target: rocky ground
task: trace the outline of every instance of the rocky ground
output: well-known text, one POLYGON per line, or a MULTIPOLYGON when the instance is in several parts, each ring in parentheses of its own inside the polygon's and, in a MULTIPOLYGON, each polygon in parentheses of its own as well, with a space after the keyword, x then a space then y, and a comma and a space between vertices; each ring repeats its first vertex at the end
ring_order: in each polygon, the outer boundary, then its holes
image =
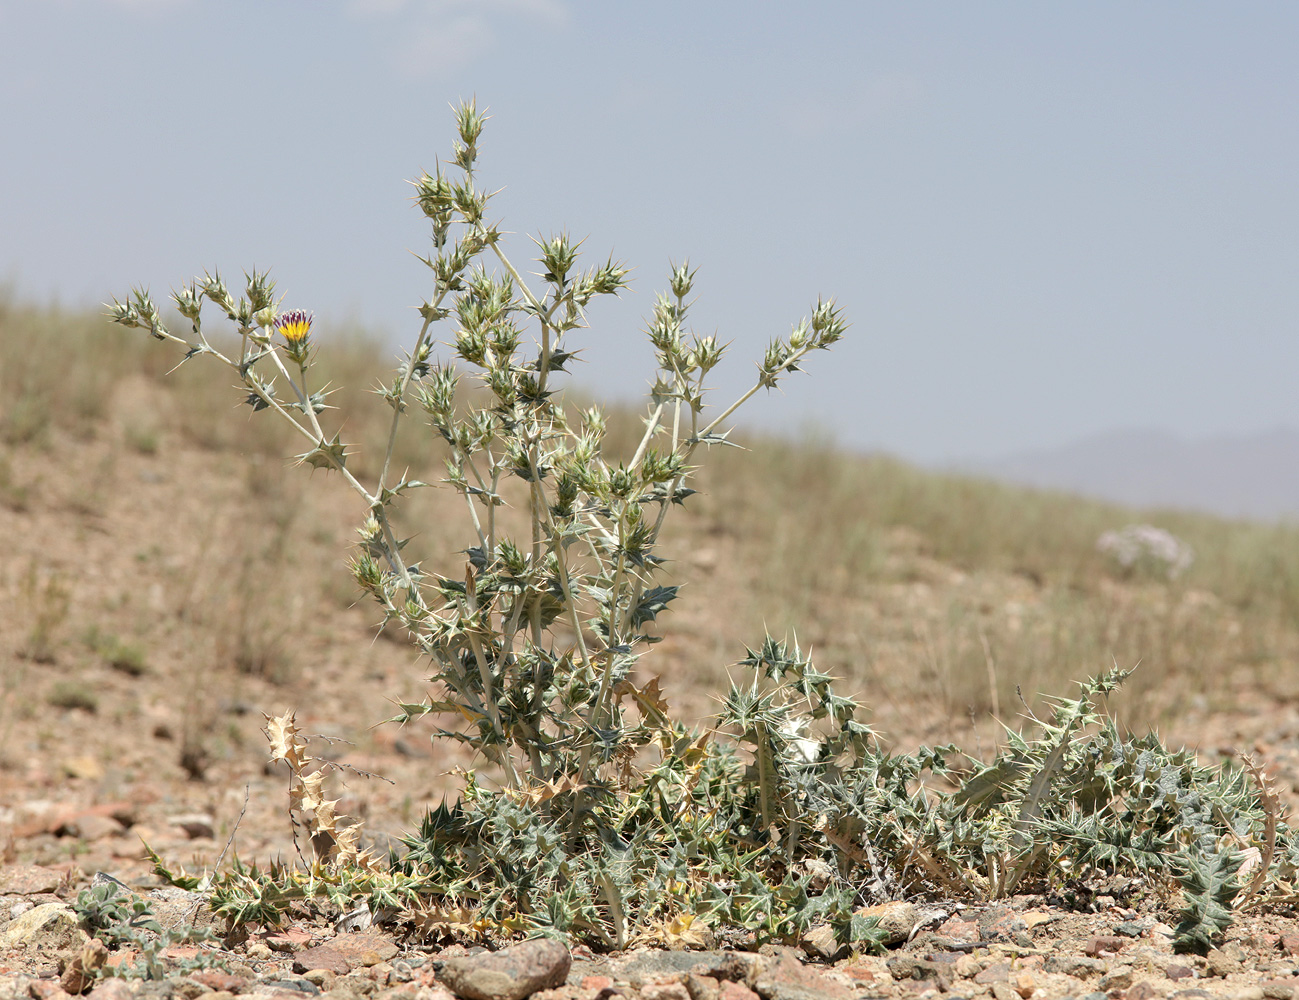
MULTIPOLYGON (((1222 946, 1203 957, 1174 954, 1171 928, 1154 913, 1140 913, 1100 896, 1095 913, 1068 912, 1048 906, 1040 898, 1019 897, 1002 906, 952 907, 886 904, 878 915, 899 938, 885 955, 825 955, 826 945, 813 933, 801 948, 765 945, 755 950, 633 951, 610 956, 539 939, 494 951, 410 939, 400 928, 377 926, 341 932, 327 920, 293 920, 280 927, 202 944, 170 946, 158 958, 159 979, 127 979, 104 974, 141 961, 138 948, 107 949, 81 931, 71 907, 81 883, 66 870, 19 864, 0 871, 0 999, 58 1000, 83 991, 100 1000, 146 997, 226 1000, 230 997, 373 997, 377 1000, 427 1000, 455 996, 476 1000, 602 1000, 618 996, 633 1000, 846 1000, 850 998, 991 997, 1000 1000, 1067 997, 1125 1000, 1156 998, 1290 998, 1299 990, 1299 934, 1293 921, 1272 916, 1244 920, 1233 928, 1222 946)), ((163 927, 212 924, 199 896, 174 889, 155 889, 142 894, 163 927)))
MULTIPOLYGON (((312 751, 382 778, 351 776, 335 788, 341 812, 365 821, 369 841, 383 848, 455 787, 456 753, 429 746, 429 726, 370 727, 424 693, 423 670, 406 644, 375 638, 373 615, 340 572, 359 513, 345 496, 309 491, 274 459, 194 446, 137 416, 157 388, 135 383, 123 389, 110 430, 93 440, 57 436, 45 447, 9 451, 0 478, 0 602, 0 971, 0 999, 56 1000, 71 989, 100 997, 233 995, 598 998, 719 1000, 939 996, 1042 997, 1291 997, 1299 986, 1299 923, 1288 912, 1244 916, 1206 958, 1173 954, 1169 910, 1133 910, 1122 896, 1095 895, 1082 912, 1025 896, 996 907, 892 905, 899 938, 884 956, 831 956, 815 935, 800 948, 595 955, 580 948, 497 954, 411 938, 401 925, 340 931, 327 921, 299 916, 277 929, 164 951, 152 982, 83 974, 141 960, 127 948, 104 950, 87 940, 68 908, 102 871, 140 893, 165 924, 206 919, 199 901, 161 887, 142 851, 143 841, 172 863, 201 872, 234 854, 262 865, 297 853, 286 811, 287 773, 268 767, 262 716, 294 709, 302 729, 351 740, 312 751)), ((993 720, 962 735, 962 714, 935 710, 934 682, 900 667, 934 657, 928 633, 911 625, 943 619, 960 589, 983 587, 989 608, 1022 608, 1033 583, 1012 574, 962 575, 914 557, 912 569, 927 575, 817 613, 826 623, 816 648, 837 671, 858 654, 836 656, 834 641, 867 619, 880 662, 858 680, 878 725, 900 746, 997 733, 993 720)), ((1289 640, 1257 654, 1271 674, 1216 669, 1235 689, 1190 699, 1163 727, 1168 742, 1195 744, 1207 764, 1244 750, 1256 755, 1287 790, 1299 782, 1299 706, 1289 640)), ((677 544, 702 600, 679 612, 655 662, 676 709, 712 710, 716 681, 740 647, 731 632, 751 587, 726 548, 735 541, 705 525, 677 544)), ((421 520, 438 546, 441 517, 421 520)), ((1143 593, 1114 585, 1135 602, 1143 593)))

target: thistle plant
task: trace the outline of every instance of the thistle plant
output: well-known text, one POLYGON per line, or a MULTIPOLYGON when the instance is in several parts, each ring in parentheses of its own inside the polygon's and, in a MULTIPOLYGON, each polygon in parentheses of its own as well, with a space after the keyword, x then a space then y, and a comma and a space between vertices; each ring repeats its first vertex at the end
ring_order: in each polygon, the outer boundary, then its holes
POLYGON ((668 514, 690 501, 692 478, 709 448, 728 444, 729 422, 741 405, 841 339, 847 326, 834 301, 819 301, 786 337, 769 342, 750 389, 713 413, 707 382, 727 346, 689 328, 696 271, 674 265, 645 326, 657 360, 641 435, 630 455, 607 455, 603 411, 571 406, 560 391, 591 301, 623 290, 629 270, 619 261, 580 266, 579 244, 563 233, 534 240, 540 280, 531 286, 513 262, 476 170, 485 116, 471 103, 458 108, 452 160, 414 181, 415 203, 431 225, 430 294, 420 307, 421 325, 390 379, 375 390, 391 412, 385 452, 372 482, 352 470, 349 447, 328 419, 330 387, 317 376, 313 315, 302 309, 281 310, 269 275, 252 270, 238 298, 215 271, 171 295, 189 331, 174 333, 145 289, 110 307, 113 320, 184 347, 184 362, 206 355, 235 372, 245 404, 288 423, 304 443, 298 463, 333 472, 366 503, 351 574, 388 621, 403 625, 429 662, 430 695, 390 721, 436 716, 435 738, 467 744, 476 757, 459 799, 433 808, 386 863, 364 852, 357 826, 338 826, 320 768, 290 716, 268 719, 273 757, 291 768, 290 803, 311 832, 318 853, 304 871, 243 868, 201 880, 157 868, 179 885, 209 887, 215 909, 235 922, 275 922, 286 908, 324 899, 345 910, 357 898, 399 913, 425 935, 573 934, 610 948, 640 941, 691 945, 737 930, 756 940, 795 940, 816 924, 829 925, 843 944, 878 948, 882 932, 858 911, 862 903, 921 893, 997 899, 1028 886, 1066 893, 1100 870, 1136 873, 1152 885, 1185 889, 1183 939, 1198 948, 1222 930, 1251 849, 1258 863, 1245 893, 1252 905, 1292 898, 1299 853, 1271 798, 1260 797, 1241 773, 1200 769, 1189 753, 1124 736, 1099 706, 1127 674, 1116 670, 1083 684, 1077 699, 1060 699, 1032 739, 1012 730, 996 760, 982 765, 951 745, 895 755, 883 748, 851 699, 794 643, 767 638, 744 657, 712 727, 694 731, 675 719, 659 684, 636 671, 680 591, 663 580, 659 546, 668 514), (449 488, 462 496, 468 529, 463 561, 437 567, 411 556, 401 499, 429 488, 449 488), (397 469, 396 443, 417 411, 444 455, 441 473, 397 469), (212 305, 235 327, 236 348, 223 350, 203 330, 203 310, 212 305), (434 356, 441 335, 451 358, 434 356))
MULTIPOLYGON (((376 390, 392 411, 388 447, 376 482, 365 484, 348 468, 348 447, 322 423, 328 389, 313 380, 312 314, 299 309, 280 312, 269 275, 253 271, 237 300, 218 275, 210 274, 171 296, 177 311, 191 323, 188 337, 172 333, 143 289, 111 307, 114 321, 186 346, 185 360, 209 354, 239 374, 248 406, 286 419, 307 443, 299 462, 337 472, 369 509, 352 571, 360 586, 414 635, 431 660, 439 696, 403 708, 402 721, 427 713, 448 713, 468 726, 440 730, 500 768, 506 786, 519 789, 561 777, 585 787, 636 744, 636 734, 624 725, 619 693, 644 649, 657 639, 650 627, 677 595, 677 588, 656 583, 663 560, 655 551, 668 510, 686 500, 698 451, 726 441, 726 423, 740 404, 843 336, 845 324, 833 302, 822 302, 784 339, 770 342, 751 390, 715 416, 705 418, 706 378, 726 352, 715 337, 691 334, 686 323, 696 274, 685 264, 672 269, 669 293, 658 297, 647 331, 659 359, 643 436, 633 455, 616 462, 603 455, 604 417, 598 409, 570 413, 554 384, 576 355, 566 338, 583 325, 590 301, 625 288, 628 269, 613 260, 582 271, 577 244, 564 234, 536 241, 542 286, 532 290, 505 252, 498 224, 487 221, 491 196, 476 180, 478 146, 486 116, 469 103, 458 108, 453 179, 440 168, 415 180, 415 201, 432 225, 431 295, 420 307, 422 326, 390 383, 376 390), (393 511, 402 496, 432 485, 395 469, 392 456, 404 415, 417 405, 447 449, 444 483, 463 495, 472 535, 464 568, 443 576, 410 560, 393 511), (215 304, 236 327, 240 351, 229 357, 212 345, 201 326, 204 303, 215 304), (527 510, 531 530, 521 539, 503 531, 497 512, 511 502, 527 510), (443 323, 449 325, 454 364, 433 361, 433 336, 443 323), (479 384, 478 395, 461 389, 466 376, 479 384), (526 325, 534 326, 534 341, 525 343, 526 325)), ((574 833, 581 824, 578 810, 570 811, 574 833)))

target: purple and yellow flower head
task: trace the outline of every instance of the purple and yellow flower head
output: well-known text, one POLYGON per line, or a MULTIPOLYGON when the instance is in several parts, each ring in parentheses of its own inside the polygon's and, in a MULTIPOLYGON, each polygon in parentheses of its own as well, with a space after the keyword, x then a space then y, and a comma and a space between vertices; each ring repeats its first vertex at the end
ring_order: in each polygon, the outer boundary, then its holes
POLYGON ((309 335, 314 316, 302 309, 295 309, 282 314, 277 317, 274 324, 275 330, 284 336, 291 347, 297 348, 304 345, 309 335))

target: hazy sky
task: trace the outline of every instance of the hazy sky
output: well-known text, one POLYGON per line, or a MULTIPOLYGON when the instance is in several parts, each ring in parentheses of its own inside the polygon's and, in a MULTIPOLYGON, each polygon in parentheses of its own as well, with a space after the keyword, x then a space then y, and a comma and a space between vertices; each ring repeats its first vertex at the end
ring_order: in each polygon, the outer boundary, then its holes
POLYGON ((853 324, 846 341, 749 413, 766 426, 831 425, 841 441, 934 462, 1058 444, 1098 430, 1141 425, 1200 435, 1299 424, 1299 4, 1256 2, 653 2, 523 0, 0 0, 0 274, 26 298, 89 305, 145 282, 160 296, 207 268, 273 267, 287 306, 314 309, 323 329, 349 319, 398 339, 413 336, 428 274, 408 251, 424 252, 428 231, 405 182, 447 155, 453 134, 448 104, 473 95, 492 112, 479 163, 516 257, 528 257, 527 235, 567 229, 601 262, 609 252, 635 266, 634 292, 596 310, 581 382, 621 396, 642 391, 652 359, 639 330, 673 258, 699 266, 695 328, 735 342, 717 383, 729 395, 748 382, 754 357, 822 295, 837 297, 853 324))

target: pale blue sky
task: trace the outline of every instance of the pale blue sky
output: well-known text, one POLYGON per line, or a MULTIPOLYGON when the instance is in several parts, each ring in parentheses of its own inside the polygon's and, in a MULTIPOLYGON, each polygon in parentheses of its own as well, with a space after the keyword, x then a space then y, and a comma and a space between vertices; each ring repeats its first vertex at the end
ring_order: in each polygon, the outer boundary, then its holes
POLYGON ((696 327, 736 343, 717 384, 738 391, 770 335, 783 334, 819 295, 836 296, 853 323, 849 339, 748 414, 756 422, 791 429, 810 419, 835 428, 841 441, 934 462, 1053 445, 1115 426, 1165 427, 1191 436, 1299 424, 1299 5, 1267 2, 626 3, 567 0, 0 0, 0 274, 30 299, 94 304, 141 281, 160 294, 207 268, 272 267, 289 306, 313 308, 322 324, 350 318, 399 338, 412 336, 427 277, 408 250, 423 252, 427 231, 404 182, 446 155, 452 135, 449 102, 475 95, 492 113, 481 156, 483 182, 506 188, 493 205, 525 258, 528 234, 567 228, 601 261, 608 251, 636 266, 634 292, 598 310, 581 382, 624 397, 641 391, 651 359, 638 331, 673 258, 699 266, 696 327))

